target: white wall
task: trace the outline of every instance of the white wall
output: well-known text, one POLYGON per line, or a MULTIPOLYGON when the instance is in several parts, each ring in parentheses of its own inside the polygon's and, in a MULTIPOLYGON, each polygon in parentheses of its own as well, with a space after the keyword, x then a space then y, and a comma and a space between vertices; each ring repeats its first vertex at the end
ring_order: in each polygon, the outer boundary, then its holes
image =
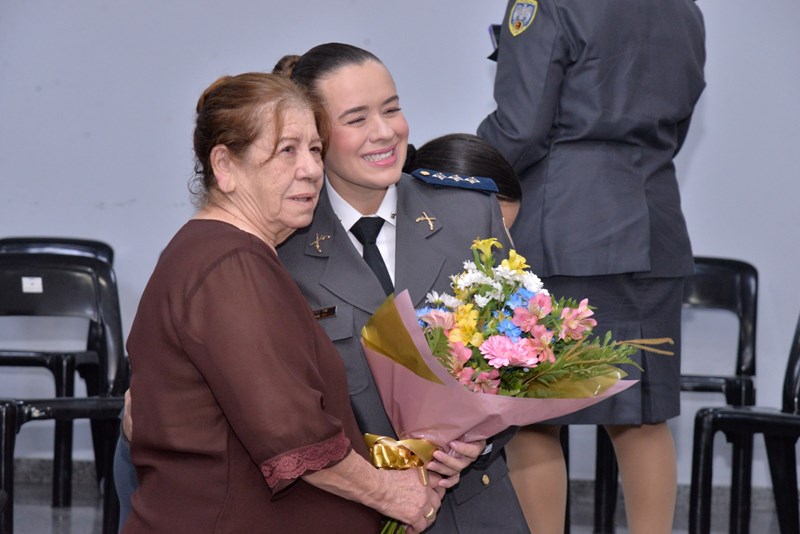
MULTIPOLYGON (((269 70, 284 53, 301 53, 315 44, 336 39, 366 47, 381 57, 395 76, 411 129, 411 141, 418 144, 449 131, 472 131, 492 107, 493 64, 484 58, 491 51, 487 27, 502 18, 505 1, 410 0, 399 4, 361 0, 293 2, 154 0, 121 1, 83 0, 79 2, 3 0, 0 11, 0 235, 74 235, 104 240, 114 245, 126 333, 134 314, 139 295, 163 245, 192 211, 185 184, 192 171, 191 136, 194 105, 199 94, 216 76, 250 70, 269 70)), ((742 0, 700 0, 708 27, 707 85, 678 165, 686 215, 696 254, 741 258, 757 264, 761 277, 758 335, 758 401, 778 407, 785 361, 800 305, 800 287, 796 281, 800 219, 797 208, 799 155, 800 34, 796 30, 800 4, 792 0, 774 0, 754 6, 742 0)), ((692 315, 686 326, 686 370, 729 358, 736 342, 727 332, 734 324, 727 317, 692 315)), ((45 373, 0 370, 0 396, 50 395, 50 380, 45 373)), ((695 408, 713 401, 686 397, 683 416, 672 423, 679 446, 680 482, 689 482, 692 418, 695 408)), ((573 429, 573 478, 591 478, 593 433, 586 429, 573 429)), ((47 454, 51 429, 46 425, 22 429, 19 454, 47 454)), ((760 486, 770 484, 760 444, 753 481, 760 486)), ((717 481, 723 484, 729 474, 727 455, 719 454, 716 467, 717 481)), ((77 430, 76 447, 88 456, 88 430, 77 430)))

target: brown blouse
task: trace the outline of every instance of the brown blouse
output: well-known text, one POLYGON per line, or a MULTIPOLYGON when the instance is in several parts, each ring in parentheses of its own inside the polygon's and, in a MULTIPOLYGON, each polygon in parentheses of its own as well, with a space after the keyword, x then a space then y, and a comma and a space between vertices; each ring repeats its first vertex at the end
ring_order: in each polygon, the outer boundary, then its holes
POLYGON ((144 292, 127 342, 132 368, 132 407, 135 424, 131 451, 140 482, 124 532, 194 533, 378 532, 381 517, 375 511, 312 486, 300 478, 304 473, 332 466, 344 458, 352 448, 366 458, 367 452, 351 411, 343 363, 330 341, 317 324, 301 293, 273 251, 256 237, 220 221, 190 220, 166 247, 144 292))

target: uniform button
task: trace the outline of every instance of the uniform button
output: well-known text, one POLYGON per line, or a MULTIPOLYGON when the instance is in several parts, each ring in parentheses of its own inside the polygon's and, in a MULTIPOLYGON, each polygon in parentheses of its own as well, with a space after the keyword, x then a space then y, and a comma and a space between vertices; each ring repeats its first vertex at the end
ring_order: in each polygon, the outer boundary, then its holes
POLYGON ((489 485, 490 483, 490 477, 486 474, 484 474, 481 479, 483 484, 485 485, 489 485))

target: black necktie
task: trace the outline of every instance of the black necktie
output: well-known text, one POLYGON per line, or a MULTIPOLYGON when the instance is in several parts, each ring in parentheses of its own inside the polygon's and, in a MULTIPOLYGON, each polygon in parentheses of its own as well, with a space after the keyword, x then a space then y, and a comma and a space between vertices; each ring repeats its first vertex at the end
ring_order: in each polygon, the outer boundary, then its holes
POLYGON ((381 217, 362 217, 352 226, 350 230, 353 234, 363 246, 363 258, 379 280, 387 296, 393 292, 394 288, 387 269, 376 243, 376 239, 383 225, 384 221, 381 217))

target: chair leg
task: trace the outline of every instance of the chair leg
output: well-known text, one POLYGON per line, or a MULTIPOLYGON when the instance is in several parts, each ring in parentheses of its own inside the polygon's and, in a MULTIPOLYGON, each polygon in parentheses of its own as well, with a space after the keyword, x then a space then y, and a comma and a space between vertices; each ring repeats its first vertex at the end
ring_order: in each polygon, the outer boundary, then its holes
POLYGON ((597 433, 596 469, 595 482, 594 519, 594 533, 615 533, 614 518, 616 506, 618 485, 617 486, 618 472, 618 465, 611 440, 604 428, 597 426, 597 433))
POLYGON ((713 409, 702 408, 698 411, 695 417, 693 444, 691 483, 690 491, 689 534, 708 534, 710 531, 712 474, 713 465, 713 443, 715 431, 714 424, 714 414, 713 409))
POLYGON ((14 455, 17 430, 17 408, 15 400, 0 400, 0 490, 5 496, 5 501, 0 511, 0 534, 13 534, 13 500, 14 478, 14 455))
POLYGON ((113 474, 113 460, 114 452, 119 434, 119 421, 115 419, 113 420, 104 420, 100 421, 103 425, 103 442, 105 449, 103 452, 105 457, 104 471, 102 477, 103 516, 102 531, 103 534, 116 534, 119 528, 120 506, 113 474))
POLYGON ((569 477, 569 425, 562 425, 560 432, 560 441, 565 462, 567 481, 567 489, 564 530, 564 534, 570 534, 571 529, 570 522, 570 502, 569 477))
POLYGON ((800 533, 800 519, 798 515, 798 494, 796 468, 796 457, 795 446, 797 438, 774 436, 765 436, 765 440, 779 525, 781 533, 800 533))
MULTIPOLYGON (((71 507, 72 460, 73 440, 73 421, 69 421, 55 421, 55 428, 53 474, 52 501, 52 507, 71 507)), ((60 360, 62 364, 53 370, 56 381, 56 397, 74 397, 75 358, 66 357, 60 360)))
POLYGON ((749 433, 744 433, 729 437, 729 440, 732 444, 732 474, 729 531, 732 534, 748 534, 751 514, 751 483, 753 448, 753 435, 749 433))
MULTIPOLYGON (((101 488, 102 478, 105 468, 104 462, 109 461, 113 461, 113 458, 107 458, 104 451, 107 449, 108 444, 103 442, 105 433, 104 426, 105 421, 92 419, 90 423, 95 461, 95 466, 96 480, 99 488, 101 488)), ((107 394, 107 392, 100 392, 100 375, 98 366, 93 364, 78 365, 76 370, 85 383, 87 391, 87 396, 95 396, 107 394)))

